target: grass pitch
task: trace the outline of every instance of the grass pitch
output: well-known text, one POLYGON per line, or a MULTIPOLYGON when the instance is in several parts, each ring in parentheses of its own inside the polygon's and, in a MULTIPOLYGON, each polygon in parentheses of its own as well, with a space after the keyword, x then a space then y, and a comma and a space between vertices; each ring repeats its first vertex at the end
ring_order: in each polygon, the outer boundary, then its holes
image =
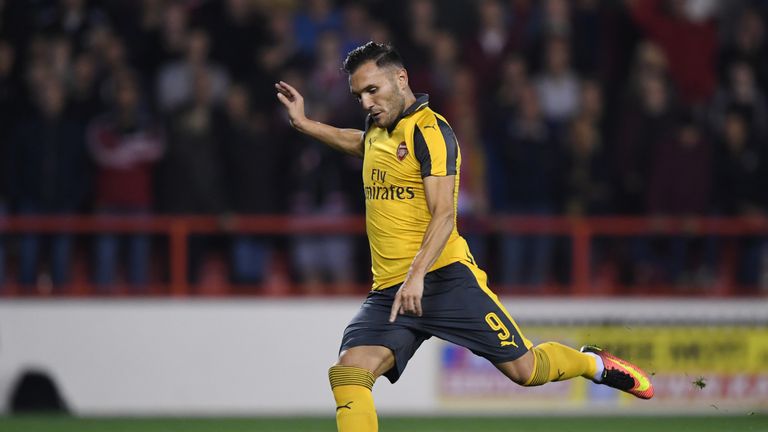
MULTIPOLYGON (((381 432, 534 432, 685 432, 689 431, 704 432, 768 432, 768 414, 745 414, 740 416, 638 417, 555 417, 551 418, 529 417, 485 417, 477 418, 455 417, 380 418, 380 428, 381 432)), ((257 432, 336 432, 334 418, 210 418, 188 419, 166 418, 76 418, 66 417, 24 416, 20 417, 0 417, 0 431, 5 432, 257 432)))

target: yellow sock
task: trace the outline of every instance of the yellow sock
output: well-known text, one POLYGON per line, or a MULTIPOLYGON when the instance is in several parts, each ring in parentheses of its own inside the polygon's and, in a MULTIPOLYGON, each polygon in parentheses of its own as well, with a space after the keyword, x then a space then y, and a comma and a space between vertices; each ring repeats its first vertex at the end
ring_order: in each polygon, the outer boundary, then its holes
POLYGON ((339 432, 378 432, 377 416, 373 402, 372 389, 375 379, 370 371, 356 367, 336 365, 331 367, 329 371, 329 378, 336 403, 336 412, 337 428, 339 432))
POLYGON ((534 355, 534 371, 525 386, 536 386, 555 381, 560 381, 580 376, 590 379, 593 378, 597 371, 597 364, 596 359, 592 356, 555 342, 547 342, 536 346, 531 349, 534 355))

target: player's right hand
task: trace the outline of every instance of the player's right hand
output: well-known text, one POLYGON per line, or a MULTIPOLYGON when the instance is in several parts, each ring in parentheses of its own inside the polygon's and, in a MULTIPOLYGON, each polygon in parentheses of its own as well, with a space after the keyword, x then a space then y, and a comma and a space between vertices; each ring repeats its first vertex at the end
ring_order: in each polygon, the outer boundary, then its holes
POLYGON ((422 299, 424 287, 423 282, 423 276, 419 277, 413 276, 410 273, 399 289, 395 296, 391 310, 389 322, 391 323, 395 321, 398 314, 402 315, 407 314, 418 317, 422 316, 422 299))
POLYGON ((277 91, 277 97, 282 104, 286 107, 291 125, 297 128, 300 123, 306 119, 303 96, 293 87, 284 81, 280 81, 274 85, 277 91))

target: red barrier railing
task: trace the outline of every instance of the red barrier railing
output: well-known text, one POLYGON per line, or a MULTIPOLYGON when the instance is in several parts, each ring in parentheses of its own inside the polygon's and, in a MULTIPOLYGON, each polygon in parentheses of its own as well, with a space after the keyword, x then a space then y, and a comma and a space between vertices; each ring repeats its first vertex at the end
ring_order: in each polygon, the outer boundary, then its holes
MULTIPOLYGON (((169 288, 162 291, 179 297, 191 294, 187 279, 188 241, 190 235, 235 234, 274 235, 328 234, 365 234, 365 220, 359 216, 322 216, 300 217, 275 215, 263 216, 236 216, 151 216, 131 217, 109 216, 9 216, 0 218, 0 235, 32 233, 49 234, 61 233, 84 234, 115 233, 119 234, 140 233, 163 235, 169 237, 169 288)), ((768 236, 768 217, 721 218, 709 217, 594 217, 590 218, 493 216, 482 218, 474 218, 466 224, 472 232, 490 234, 550 235, 570 238, 573 263, 571 267, 571 283, 566 293, 578 296, 615 293, 621 289, 594 291, 591 286, 593 278, 590 262, 592 241, 595 237, 664 236, 768 236)), ((725 296, 733 294, 733 280, 725 280, 707 294, 725 296)), ((1 295, 14 295, 17 290, 7 290, 1 295)), ((666 291, 658 288, 651 292, 666 291)))

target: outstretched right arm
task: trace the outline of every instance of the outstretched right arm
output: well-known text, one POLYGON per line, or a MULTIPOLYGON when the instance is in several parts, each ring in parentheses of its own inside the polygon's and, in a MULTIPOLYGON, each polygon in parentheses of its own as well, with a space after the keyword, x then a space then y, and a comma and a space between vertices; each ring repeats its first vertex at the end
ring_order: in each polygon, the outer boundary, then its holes
POLYGON ((274 85, 278 92, 277 97, 280 101, 287 109, 291 125, 300 132, 319 140, 333 148, 355 156, 362 157, 364 152, 363 141, 364 132, 356 129, 342 129, 309 119, 305 115, 303 96, 294 88, 285 82, 281 81, 274 85))

